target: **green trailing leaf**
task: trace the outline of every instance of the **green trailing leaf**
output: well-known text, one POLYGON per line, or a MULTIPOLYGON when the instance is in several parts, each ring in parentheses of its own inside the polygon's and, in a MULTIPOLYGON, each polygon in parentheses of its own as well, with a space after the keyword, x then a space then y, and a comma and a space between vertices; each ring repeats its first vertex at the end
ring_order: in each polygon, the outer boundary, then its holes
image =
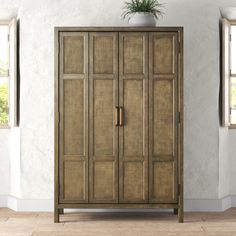
POLYGON ((122 16, 124 20, 127 16, 129 18, 133 13, 142 12, 151 13, 157 19, 164 14, 162 10, 163 8, 163 4, 162 4, 157 0, 132 0, 124 2, 124 8, 123 6, 124 11, 122 15, 122 16))

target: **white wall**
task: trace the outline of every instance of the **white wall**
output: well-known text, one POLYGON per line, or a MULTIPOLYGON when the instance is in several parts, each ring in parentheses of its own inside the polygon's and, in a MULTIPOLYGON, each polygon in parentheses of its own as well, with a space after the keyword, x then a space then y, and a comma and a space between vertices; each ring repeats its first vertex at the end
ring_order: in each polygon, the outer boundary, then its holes
POLYGON ((7 195, 9 194, 10 186, 10 163, 9 144, 9 137, 10 133, 9 129, 1 129, 0 132, 0 195, 7 195))
POLYGON ((230 177, 231 175, 230 182, 230 194, 232 195, 236 195, 236 132, 234 130, 230 130, 229 133, 229 143, 228 141, 229 149, 230 167, 230 177))
POLYGON ((231 193, 232 194, 230 190, 230 181, 231 177, 230 168, 231 160, 230 162, 229 144, 228 129, 226 128, 220 128, 219 139, 219 197, 221 198, 226 196, 230 194, 231 193))
POLYGON ((10 151, 9 150, 10 170, 10 186, 9 195, 14 196, 20 198, 21 196, 21 169, 20 142, 20 128, 16 127, 17 128, 11 128, 10 133, 9 141, 9 145, 10 151))
POLYGON ((185 197, 192 199, 206 198, 218 198, 218 171, 219 153, 218 138, 219 134, 218 121, 218 98, 219 76, 219 34, 218 32, 219 10, 217 6, 212 4, 212 1, 189 1, 168 1, 168 12, 163 24, 172 24, 183 25, 185 30, 184 54, 185 58, 184 68, 185 78, 185 174, 185 197))
MULTIPOLYGON (((12 161, 18 160, 15 168, 19 176, 20 181, 14 186, 13 194, 24 199, 53 199, 53 130, 54 68, 53 64, 54 52, 54 26, 121 26, 126 24, 120 17, 123 0, 90 0, 84 1, 80 0, 46 0, 36 1, 28 0, 0 1, 1 8, 18 8, 18 16, 20 20, 21 62, 21 117, 20 144, 18 154, 13 154, 12 161)), ((232 170, 234 150, 229 150, 229 159, 227 153, 228 143, 234 143, 232 138, 236 131, 231 131, 228 139, 228 131, 224 129, 219 129, 218 103, 220 74, 219 61, 219 24, 220 14, 219 7, 230 6, 236 6, 235 0, 218 0, 214 1, 208 0, 165 0, 166 13, 163 19, 157 24, 168 26, 184 26, 185 35, 184 40, 185 61, 184 65, 185 81, 185 179, 185 199, 216 199, 232 194, 236 194, 236 189, 231 180, 236 178, 236 171, 232 170)), ((0 175, 3 172, 0 167, 0 175)), ((11 184, 15 183, 14 179, 11 184)))

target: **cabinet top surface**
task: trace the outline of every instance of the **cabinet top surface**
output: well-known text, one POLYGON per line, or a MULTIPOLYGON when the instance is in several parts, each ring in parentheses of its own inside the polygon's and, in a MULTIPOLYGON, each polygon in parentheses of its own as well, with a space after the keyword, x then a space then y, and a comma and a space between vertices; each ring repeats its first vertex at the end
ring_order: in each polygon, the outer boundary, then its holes
POLYGON ((94 32, 92 31, 111 32, 131 32, 129 31, 136 32, 134 31, 138 32, 142 31, 143 32, 158 32, 179 31, 183 31, 183 27, 103 27, 99 26, 93 27, 88 27, 84 26, 82 27, 55 27, 55 32, 66 32, 81 31, 94 32))

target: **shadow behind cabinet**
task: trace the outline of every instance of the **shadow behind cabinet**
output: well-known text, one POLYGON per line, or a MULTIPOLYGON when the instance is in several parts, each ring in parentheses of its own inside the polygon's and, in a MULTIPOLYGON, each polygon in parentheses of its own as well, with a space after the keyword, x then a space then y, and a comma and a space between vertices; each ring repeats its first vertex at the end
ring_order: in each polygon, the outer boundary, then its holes
POLYGON ((183 222, 183 95, 183 31, 181 27, 169 28, 135 28, 82 27, 78 28, 55 28, 55 222, 59 222, 59 215, 66 208, 174 208, 179 217, 179 221, 183 222))

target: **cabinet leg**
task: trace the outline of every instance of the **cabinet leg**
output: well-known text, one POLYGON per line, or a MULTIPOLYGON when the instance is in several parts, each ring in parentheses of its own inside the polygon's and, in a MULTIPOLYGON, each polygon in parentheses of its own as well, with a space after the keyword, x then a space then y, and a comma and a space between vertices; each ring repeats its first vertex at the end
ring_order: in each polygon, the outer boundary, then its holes
POLYGON ((65 209, 61 208, 59 210, 58 208, 59 214, 64 214, 64 210, 65 209))
POLYGON ((183 223, 184 222, 183 211, 183 207, 179 207, 181 208, 178 208, 178 219, 179 223, 183 223))
POLYGON ((54 210, 54 223, 59 223, 59 210, 60 209, 56 208, 54 210))
POLYGON ((174 208, 173 211, 174 215, 178 215, 178 208, 174 208))

